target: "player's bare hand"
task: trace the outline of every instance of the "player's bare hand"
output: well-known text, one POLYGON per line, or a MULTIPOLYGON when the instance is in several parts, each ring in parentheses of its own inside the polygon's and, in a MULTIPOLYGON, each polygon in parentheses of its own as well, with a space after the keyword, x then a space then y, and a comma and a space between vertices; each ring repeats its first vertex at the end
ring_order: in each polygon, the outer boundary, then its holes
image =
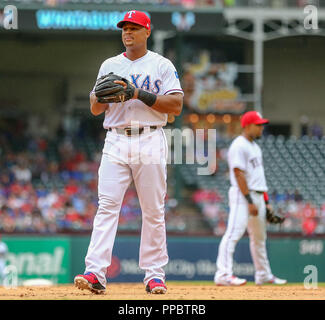
MULTIPOLYGON (((125 91, 126 90, 128 86, 127 83, 123 82, 125 81, 116 80, 113 82, 121 85, 124 87, 125 91)), ((137 97, 137 90, 134 90, 134 93, 131 99, 136 99, 137 97)), ((131 86, 135 88, 135 85, 132 83, 130 83, 131 86)))
POLYGON ((124 87, 125 90, 127 87, 127 85, 124 81, 116 80, 113 82, 121 85, 124 87))
POLYGON ((258 214, 258 210, 256 205, 254 204, 248 204, 249 215, 250 214, 252 216, 257 216, 258 214))

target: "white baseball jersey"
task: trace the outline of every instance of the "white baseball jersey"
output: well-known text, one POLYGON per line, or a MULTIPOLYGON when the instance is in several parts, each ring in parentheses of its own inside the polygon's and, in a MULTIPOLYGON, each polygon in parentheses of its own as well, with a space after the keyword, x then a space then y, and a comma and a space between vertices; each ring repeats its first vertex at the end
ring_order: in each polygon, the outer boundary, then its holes
MULTIPOLYGON (((164 95, 176 92, 183 93, 177 72, 171 61, 164 57, 158 54, 148 50, 146 54, 140 58, 133 61, 127 58, 126 54, 122 53, 116 56, 105 60, 101 66, 97 78, 112 72, 120 76, 125 78, 135 85, 135 87, 159 95, 164 95)), ((123 128, 131 126, 131 121, 135 121, 139 123, 139 127, 150 126, 162 126, 166 125, 167 119, 167 114, 156 111, 149 107, 141 101, 137 99, 132 99, 122 103, 110 103, 108 109, 105 113, 104 128, 123 128)))
POLYGON ((268 191, 267 187, 266 182, 264 171, 262 154, 261 149, 255 141, 250 142, 248 139, 241 135, 233 141, 228 151, 228 163, 230 171, 230 181, 232 186, 238 187, 237 181, 234 174, 234 168, 237 168, 241 170, 245 171, 245 175, 247 184, 249 190, 262 191, 268 191))

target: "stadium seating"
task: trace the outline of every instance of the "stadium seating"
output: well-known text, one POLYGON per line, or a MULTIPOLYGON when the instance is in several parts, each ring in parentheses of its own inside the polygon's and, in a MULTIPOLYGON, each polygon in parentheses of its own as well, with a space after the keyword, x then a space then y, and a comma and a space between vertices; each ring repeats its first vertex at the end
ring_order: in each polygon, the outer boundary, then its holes
MULTIPOLYGON (((0 226, 0 231, 9 232, 25 231, 27 224, 29 232, 57 232, 67 230, 90 230, 92 217, 96 210, 97 200, 97 173, 103 144, 96 139, 82 139, 75 138, 56 141, 42 141, 26 139, 10 151, 10 142, 2 138, 3 156, 0 162, 2 169, 0 173, 0 226), (15 180, 15 169, 22 160, 25 164, 25 170, 30 170, 32 179, 24 182, 15 180), (43 221, 36 226, 28 225, 28 218, 31 214, 36 220, 42 217, 43 221), (52 208, 46 205, 46 199, 52 199, 52 208), (18 202, 22 205, 14 211, 18 202), (34 199, 31 207, 29 199, 34 199)), ((298 139, 294 137, 286 139, 282 136, 269 135, 258 142, 263 150, 265 172, 268 183, 270 197, 273 205, 288 218, 281 231, 303 232, 303 225, 312 226, 316 224, 308 223, 308 219, 319 219, 315 230, 308 229, 305 233, 325 233, 324 223, 325 219, 325 138, 320 139, 305 137, 298 139)), ((199 175, 198 170, 202 165, 195 164, 170 165, 168 171, 172 179, 172 167, 179 166, 181 176, 186 188, 186 197, 192 197, 192 201, 187 201, 187 210, 183 210, 166 205, 166 211, 168 230, 187 231, 188 225, 184 221, 191 221, 193 230, 198 230, 199 226, 206 225, 218 235, 223 234, 228 216, 228 190, 230 186, 226 155, 231 139, 221 139, 216 142, 218 152, 217 159, 217 171, 210 175, 199 175), (189 218, 186 214, 195 203, 199 217, 193 213, 189 218)), ((136 194, 130 189, 130 196, 126 198, 121 213, 120 230, 138 230, 141 221, 141 212, 136 194)), ((279 232, 279 227, 268 226, 269 230, 279 232)), ((171 179, 169 187, 174 187, 171 179)))

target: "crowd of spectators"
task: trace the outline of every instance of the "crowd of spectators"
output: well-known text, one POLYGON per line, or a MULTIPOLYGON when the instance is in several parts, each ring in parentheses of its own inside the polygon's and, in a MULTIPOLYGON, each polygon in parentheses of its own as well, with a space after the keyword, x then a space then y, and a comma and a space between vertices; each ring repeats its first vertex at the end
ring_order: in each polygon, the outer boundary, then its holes
MULTIPOLYGON (((53 233, 63 231, 83 231, 92 229, 92 221, 97 209, 97 174, 100 158, 100 152, 95 153, 91 160, 83 150, 78 150, 70 140, 64 140, 57 144, 58 159, 49 159, 48 154, 49 144, 44 138, 28 138, 22 145, 22 151, 13 152, 9 140, 5 135, 0 135, 1 144, 0 165, 0 232, 38 232, 53 233)), ((126 224, 139 216, 139 207, 135 200, 134 191, 131 187, 126 195, 121 213, 121 225, 126 224)))
POLYGON ((199 189, 192 193, 192 200, 200 209, 203 215, 208 222, 211 226, 214 232, 218 236, 222 236, 225 232, 227 224, 228 214, 223 204, 228 199, 224 199, 216 189, 199 189))
MULTIPOLYGON (((101 155, 101 145, 89 155, 84 149, 78 147, 71 138, 63 138, 55 142, 55 151, 51 145, 51 141, 43 138, 28 137, 18 140, 21 135, 17 130, 18 135, 12 138, 0 133, 0 232, 27 232, 50 233, 78 231, 91 231, 93 218, 97 210, 98 202, 97 187, 98 171, 101 155)), ((321 206, 316 206, 301 195, 298 191, 284 193, 274 192, 270 194, 271 202, 286 219, 282 226, 274 231, 295 232, 302 233, 307 236, 325 232, 325 201, 321 206)), ((219 236, 225 232, 228 216, 228 200, 223 192, 219 192, 215 189, 197 189, 192 196, 192 202, 197 205, 205 220, 208 221, 215 234, 219 236)), ((128 231, 141 229, 141 211, 135 187, 131 186, 125 195, 120 214, 120 228, 128 231)), ((167 230, 186 232, 186 224, 178 205, 174 203, 174 199, 166 198, 166 218, 167 230)))
MULTIPOLYGON (((97 161, 88 161, 82 152, 76 152, 71 149, 65 153, 61 161, 50 160, 46 157, 47 143, 44 139, 35 140, 30 138, 26 150, 16 153, 7 148, 1 155, 0 165, 1 169, 0 178, 0 227, 2 232, 56 232, 69 229, 89 229, 91 225, 93 216, 96 209, 96 181, 97 161)), ((66 145, 61 148, 61 152, 67 151, 66 145)), ((1 146, 5 146, 4 138, 1 146)))
POLYGON ((300 194, 298 190, 291 192, 279 193, 275 192, 271 194, 270 200, 274 203, 278 213, 287 218, 286 219, 282 227, 283 231, 293 231, 300 232, 304 235, 311 236, 316 234, 325 233, 325 202, 319 206, 314 205, 311 201, 303 199, 302 195, 300 194))
MULTIPOLYGON (((293 232, 302 234, 306 236, 312 236, 318 234, 325 233, 325 201, 319 208, 309 201, 305 201, 297 189, 292 192, 280 193, 275 191, 270 194, 270 202, 280 215, 286 218, 284 222, 281 226, 272 227, 272 225, 268 225, 268 229, 271 231, 282 232, 293 232)), ((229 200, 223 198, 217 190, 199 189, 192 194, 192 201, 201 209, 204 216, 214 229, 214 233, 219 236, 224 234, 226 227, 228 215, 228 207, 223 204, 229 200)))
MULTIPOLYGON (((27 232, 34 233, 81 232, 92 230, 93 217, 96 213, 98 204, 97 186, 98 180, 98 172, 101 156, 101 145, 90 157, 83 148, 78 148, 72 139, 66 138, 54 142, 55 150, 51 149, 49 140, 38 137, 22 137, 21 132, 17 132, 13 135, 0 133, 0 232, 11 233, 27 232)), ((120 229, 129 231, 140 230, 141 224, 141 210, 135 187, 131 185, 124 197, 121 209, 119 224, 120 229)), ((172 199, 166 198, 166 216, 168 230, 185 231, 185 226, 172 199)))

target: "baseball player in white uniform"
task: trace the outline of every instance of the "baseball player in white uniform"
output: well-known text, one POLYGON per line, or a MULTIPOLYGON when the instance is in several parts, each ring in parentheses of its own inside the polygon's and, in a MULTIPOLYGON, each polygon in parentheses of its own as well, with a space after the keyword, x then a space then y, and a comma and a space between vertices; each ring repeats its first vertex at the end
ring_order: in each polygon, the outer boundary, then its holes
POLYGON ((163 268, 168 262, 168 255, 166 245, 166 235, 164 211, 164 201, 166 194, 166 168, 168 147, 166 138, 162 127, 166 125, 168 114, 180 115, 183 103, 183 93, 176 70, 171 61, 158 54, 147 49, 147 43, 151 30, 151 22, 149 17, 141 11, 132 10, 126 13, 123 20, 116 25, 122 29, 122 41, 126 49, 125 52, 104 61, 99 70, 98 78, 111 72, 127 79, 135 87, 133 99, 120 103, 99 103, 93 91, 90 95, 90 107, 93 115, 98 115, 105 112, 104 127, 107 131, 99 172, 98 190, 99 204, 98 210, 94 219, 92 235, 85 261, 86 267, 84 274, 76 276, 74 281, 76 286, 81 289, 87 289, 96 293, 104 293, 106 286, 106 271, 111 262, 112 252, 117 230, 120 210, 125 192, 133 180, 135 185, 142 210, 142 225, 139 258, 139 267, 145 271, 144 284, 148 293, 155 293, 162 294, 166 292, 165 275, 163 268))
POLYGON ((231 186, 229 190, 229 204, 230 210, 227 228, 219 246, 217 261, 216 260, 217 269, 214 280, 217 285, 234 286, 238 286, 246 284, 246 279, 242 279, 233 275, 233 256, 235 247, 247 228, 250 241, 250 249, 255 269, 255 284, 260 285, 265 283, 284 284, 288 281, 276 277, 272 274, 266 250, 266 206, 272 207, 268 204, 267 187, 263 165, 262 152, 255 140, 262 136, 263 128, 263 124, 269 123, 267 119, 263 119, 261 115, 255 111, 249 111, 244 114, 241 119, 241 124, 243 131, 241 135, 234 139, 228 150, 228 164, 230 172, 230 178, 231 186))

